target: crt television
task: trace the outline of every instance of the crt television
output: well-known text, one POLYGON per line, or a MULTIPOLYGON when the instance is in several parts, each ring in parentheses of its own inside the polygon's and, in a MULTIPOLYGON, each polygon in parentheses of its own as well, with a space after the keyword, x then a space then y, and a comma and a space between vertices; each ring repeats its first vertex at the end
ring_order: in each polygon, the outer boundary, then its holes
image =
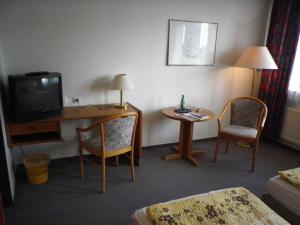
POLYGON ((57 115, 61 112, 63 108, 62 91, 62 77, 60 73, 55 72, 51 73, 47 72, 35 72, 19 75, 11 75, 8 77, 9 87, 11 116, 14 121, 20 121, 18 122, 35 120, 57 115))

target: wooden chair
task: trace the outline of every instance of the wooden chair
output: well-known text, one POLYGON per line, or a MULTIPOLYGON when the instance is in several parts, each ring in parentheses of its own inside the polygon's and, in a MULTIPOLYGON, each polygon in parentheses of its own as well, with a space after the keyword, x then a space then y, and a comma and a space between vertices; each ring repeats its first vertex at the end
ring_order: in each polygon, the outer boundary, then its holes
POLYGON ((133 182, 135 180, 134 161, 134 143, 137 120, 138 114, 134 112, 125 113, 116 115, 103 118, 87 128, 76 128, 79 140, 80 152, 79 159, 80 157, 80 176, 83 177, 84 172, 83 163, 83 159, 93 164, 95 164, 90 160, 84 157, 83 156, 83 149, 87 151, 93 155, 101 158, 102 181, 101 188, 101 192, 105 192, 106 184, 106 175, 105 177, 106 169, 106 158, 115 157, 118 162, 118 155, 130 152, 130 157, 131 177, 133 182))
POLYGON ((252 161, 251 172, 255 171, 255 165, 258 149, 259 144, 259 140, 262 130, 264 126, 267 115, 267 107, 264 102, 256 98, 250 97, 240 97, 229 100, 225 106, 223 111, 218 120, 218 136, 215 149, 214 162, 216 162, 217 158, 218 150, 221 138, 225 138, 227 140, 226 147, 226 153, 228 152, 229 142, 230 140, 239 141, 243 141, 249 144, 252 148, 252 161), (225 114, 226 116, 229 110, 229 126, 223 126, 225 114))

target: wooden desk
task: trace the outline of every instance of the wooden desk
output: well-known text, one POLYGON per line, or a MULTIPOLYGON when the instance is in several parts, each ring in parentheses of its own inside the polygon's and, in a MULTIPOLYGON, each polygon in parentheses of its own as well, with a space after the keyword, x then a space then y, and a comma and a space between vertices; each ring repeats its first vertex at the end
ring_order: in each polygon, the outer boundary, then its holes
MULTIPOLYGON (((180 130, 179 145, 178 147, 174 147, 176 151, 176 153, 166 155, 163 160, 172 160, 179 159, 184 157, 185 158, 196 166, 200 164, 199 163, 194 157, 195 155, 204 153, 202 152, 204 151, 198 151, 192 150, 192 142, 193 134, 194 122, 204 122, 211 121, 215 119, 215 115, 214 113, 210 111, 205 109, 201 109, 200 113, 209 116, 207 119, 195 119, 188 117, 184 117, 174 111, 177 107, 170 107, 165 109, 164 110, 163 108, 162 113, 169 118, 180 121, 180 130)), ((195 108, 191 111, 196 112, 195 108)))
MULTIPOLYGON (((71 107, 64 107, 61 115, 45 119, 38 120, 34 121, 21 123, 13 122, 7 122, 6 124, 8 143, 11 148, 24 145, 42 143, 54 142, 63 141, 61 137, 61 122, 69 120, 92 119, 102 118, 103 117, 121 113, 126 110, 118 108, 110 104, 106 105, 77 106, 71 107)), ((141 156, 142 140, 142 111, 132 105, 128 103, 127 111, 132 112, 138 112, 138 117, 137 128, 135 138, 135 165, 139 165, 139 157, 141 156)))

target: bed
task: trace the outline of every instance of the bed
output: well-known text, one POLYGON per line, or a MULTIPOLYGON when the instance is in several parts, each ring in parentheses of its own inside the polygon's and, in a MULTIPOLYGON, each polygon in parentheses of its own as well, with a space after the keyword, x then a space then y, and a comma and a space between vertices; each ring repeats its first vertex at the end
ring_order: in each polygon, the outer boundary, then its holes
POLYGON ((268 188, 269 194, 287 208, 293 212, 297 215, 300 216, 300 189, 297 188, 279 176, 275 176, 270 179, 268 183, 268 188))
MULTIPOLYGON (((148 208, 146 207, 144 207, 140 209, 135 211, 132 215, 131 217, 133 222, 133 225, 153 225, 149 219, 148 218, 146 209, 148 208)), ((180 200, 188 199, 193 197, 205 195, 207 193, 202 194, 194 195, 183 198, 177 199, 170 201, 167 202, 171 203, 169 202, 174 202, 180 200)), ((214 191, 208 193, 215 193, 223 190, 217 190, 219 191, 214 191)))
POLYGON ((277 225, 290 224, 282 218, 249 191, 243 188, 230 188, 202 194, 190 196, 185 198, 178 199, 163 203, 159 203, 154 205, 136 210, 131 217, 134 225, 172 224, 184 224, 188 225, 197 224, 259 224, 277 225), (225 206, 225 208, 219 208, 225 206))
POLYGON ((281 216, 285 219, 292 224, 300 224, 300 189, 296 187, 279 176, 275 176, 270 179, 268 183, 268 193, 262 194, 262 200, 271 208, 281 216))

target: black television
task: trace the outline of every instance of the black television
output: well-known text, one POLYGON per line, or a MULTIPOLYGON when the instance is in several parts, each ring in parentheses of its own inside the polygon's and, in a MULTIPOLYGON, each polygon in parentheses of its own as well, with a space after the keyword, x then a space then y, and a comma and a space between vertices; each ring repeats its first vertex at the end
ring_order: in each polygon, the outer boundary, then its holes
POLYGON ((63 109, 62 88, 62 77, 60 73, 54 72, 34 72, 25 74, 17 75, 12 75, 8 76, 9 89, 10 99, 10 113, 12 121, 22 122, 35 120, 49 117, 59 115, 63 109))

